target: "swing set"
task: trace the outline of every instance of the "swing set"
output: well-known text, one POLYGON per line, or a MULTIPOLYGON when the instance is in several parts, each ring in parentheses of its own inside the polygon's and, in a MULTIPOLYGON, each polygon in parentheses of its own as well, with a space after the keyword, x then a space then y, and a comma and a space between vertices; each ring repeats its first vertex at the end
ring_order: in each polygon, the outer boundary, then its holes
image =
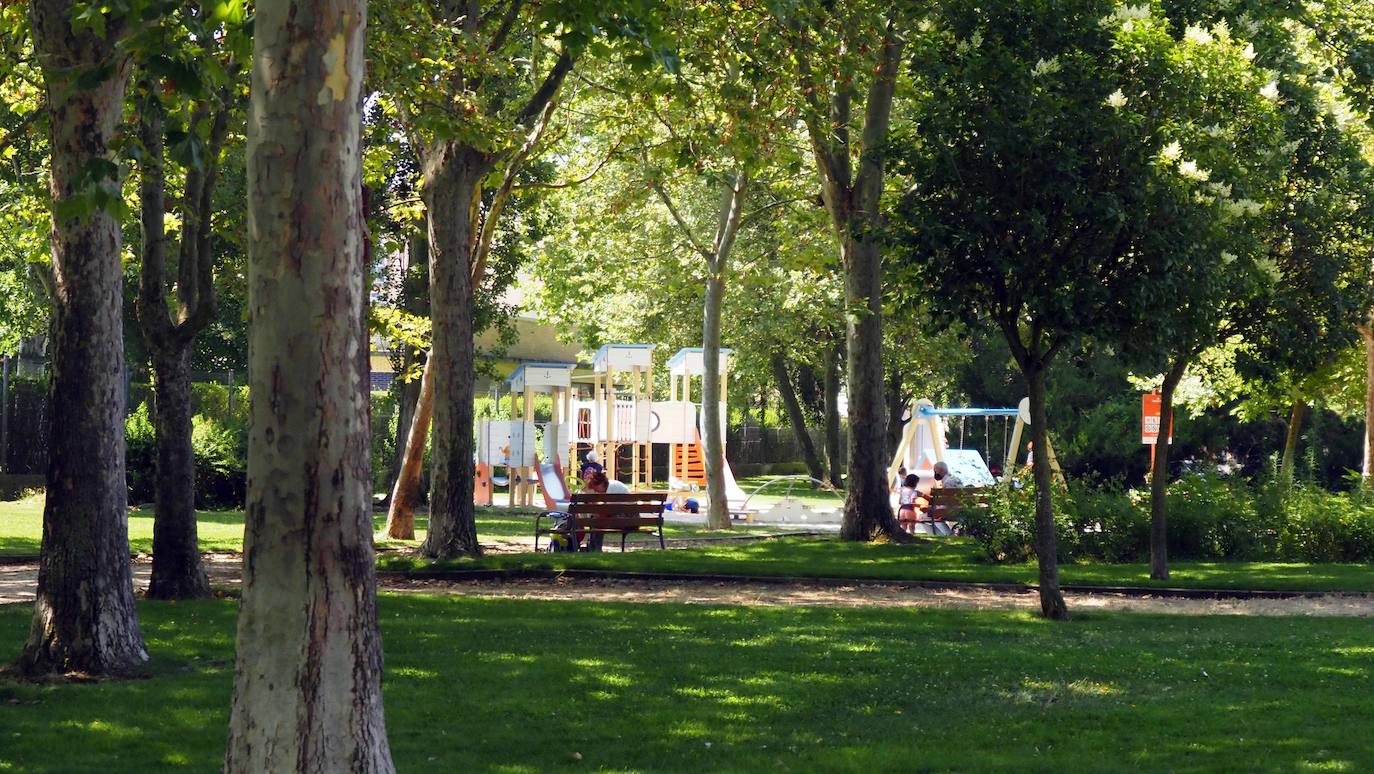
MULTIPOLYGON (((932 479, 934 463, 945 462, 953 473, 968 487, 990 486, 997 483, 979 450, 965 448, 965 421, 972 417, 984 417, 984 437, 983 452, 991 454, 990 425, 995 418, 1003 418, 1002 459, 1003 481, 1010 482, 1029 422, 1029 400, 1024 398, 1017 408, 936 407, 929 399, 915 399, 908 409, 910 420, 905 424, 902 437, 887 472, 887 480, 901 486, 896 479, 900 467, 915 473, 924 480, 932 479), (949 448, 947 440, 948 422, 956 418, 959 422, 959 444, 957 448, 949 448)), ((1054 475, 1062 481, 1062 474, 1052 447, 1046 449, 1054 475)))

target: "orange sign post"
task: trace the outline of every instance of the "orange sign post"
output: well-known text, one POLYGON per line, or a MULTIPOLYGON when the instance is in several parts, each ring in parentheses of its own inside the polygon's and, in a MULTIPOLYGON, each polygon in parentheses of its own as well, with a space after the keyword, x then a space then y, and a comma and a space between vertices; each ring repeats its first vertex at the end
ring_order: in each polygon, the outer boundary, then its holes
POLYGON ((1152 445, 1157 443, 1160 427, 1161 405, 1161 393, 1153 392, 1142 396, 1142 444, 1152 445))

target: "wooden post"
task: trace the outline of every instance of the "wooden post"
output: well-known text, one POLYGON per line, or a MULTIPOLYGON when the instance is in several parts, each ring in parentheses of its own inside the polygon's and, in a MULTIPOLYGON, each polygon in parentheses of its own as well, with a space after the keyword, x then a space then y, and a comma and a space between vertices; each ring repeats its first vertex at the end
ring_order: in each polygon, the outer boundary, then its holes
POLYGON ((522 443, 521 447, 522 457, 521 462, 520 505, 529 506, 533 501, 533 485, 531 479, 532 468, 525 464, 524 457, 528 457, 526 446, 534 439, 526 437, 524 428, 533 417, 533 390, 529 382, 528 374, 526 374, 523 396, 521 415, 521 433, 522 443))

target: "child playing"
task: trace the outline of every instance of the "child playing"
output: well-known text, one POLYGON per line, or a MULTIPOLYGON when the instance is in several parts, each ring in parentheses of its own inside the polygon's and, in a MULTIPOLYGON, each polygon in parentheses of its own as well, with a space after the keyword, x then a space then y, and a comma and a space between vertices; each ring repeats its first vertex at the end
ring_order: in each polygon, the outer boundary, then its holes
POLYGON ((915 474, 908 474, 903 481, 899 494, 899 505, 897 515, 899 524, 908 532, 914 532, 918 517, 919 510, 928 502, 921 495, 918 489, 919 483, 919 477, 915 474))

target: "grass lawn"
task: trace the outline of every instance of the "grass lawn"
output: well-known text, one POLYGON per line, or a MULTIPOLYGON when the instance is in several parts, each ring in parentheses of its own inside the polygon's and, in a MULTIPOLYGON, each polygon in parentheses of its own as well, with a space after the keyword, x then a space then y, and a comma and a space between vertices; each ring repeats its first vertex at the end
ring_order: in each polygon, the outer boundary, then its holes
MULTIPOLYGON (((911 546, 845 543, 829 538, 783 538, 769 541, 730 543, 667 551, 609 552, 598 554, 493 554, 481 559, 432 564, 407 553, 385 553, 379 557, 380 569, 401 570, 434 567, 531 569, 578 568, 685 573, 713 573, 761 576, 836 577, 906 580, 1035 583, 1035 564, 994 564, 985 562, 971 540, 943 539, 911 546)), ((1374 564, 1332 564, 1172 561, 1170 581, 1151 581, 1147 564, 1068 564, 1061 566, 1061 581, 1066 584, 1304 591, 1374 591, 1374 564)), ((41 497, 15 502, 0 502, 0 555, 37 555, 41 533, 41 497)), ((201 512, 200 541, 206 551, 236 551, 241 549, 242 517, 241 512, 201 512)), ((478 508, 478 532, 482 538, 531 536, 534 509, 478 508)), ((153 516, 144 510, 130 513, 130 543, 135 552, 151 552, 153 516)), ((711 534, 702 528, 669 524, 664 531, 668 537, 687 538, 711 534)), ((754 526, 732 530, 737 534, 773 532, 777 527, 754 526)), ((418 543, 385 540, 381 546, 404 549, 418 543)), ((417 519, 417 535, 423 539, 424 517, 417 519)), ((374 525, 380 530, 385 517, 378 515, 374 525)))
MULTIPOLYGON (((40 496, 17 501, 0 501, 0 555, 31 556, 38 554, 41 543, 43 500, 40 496)), ((198 511, 198 532, 202 551, 233 552, 241 550, 243 533, 243 515, 241 511, 198 511)), ((477 523, 479 538, 532 537, 534 517, 541 509, 477 507, 477 523)), ((153 515, 150 510, 131 510, 129 518, 129 535, 131 550, 136 553, 150 553, 152 549, 153 515)), ((665 538, 689 538, 719 534, 700 527, 670 523, 665 525, 665 538)), ((424 516, 417 516, 417 541, 382 541, 379 545, 387 547, 404 547, 417 545, 424 537, 427 520, 424 516)), ((777 526, 752 525, 735 531, 752 534, 787 531, 777 526)), ((374 529, 381 530, 385 522, 385 514, 380 514, 374 517, 374 529)))
MULTIPOLYGON (((704 607, 506 600, 385 595, 379 603, 386 647, 385 702, 391 747, 399 770, 419 772, 535 772, 562 770, 669 772, 996 770, 1006 771, 1233 770, 1239 771, 1366 770, 1374 765, 1367 698, 1374 686, 1374 654, 1369 621, 1342 619, 1091 615, 1057 626, 1024 614, 927 610, 704 607)), ((143 628, 155 660, 153 679, 116 683, 38 686, 0 682, 0 772, 212 771, 222 757, 232 678, 233 601, 140 604, 143 628)), ((28 605, 0 606, 0 653, 16 654, 29 622, 28 605)))
MULTIPOLYGON (((782 538, 775 540, 699 547, 681 550, 566 554, 529 553, 492 555, 476 560, 430 563, 412 555, 387 555, 378 559, 381 569, 401 570, 431 568, 577 568, 684 573, 714 573, 759 576, 833 577, 896 580, 935 580, 1003 583, 1035 583, 1037 575, 1035 564, 994 564, 983 561, 977 547, 968 539, 944 539, 912 545, 846 543, 830 538, 782 538)), ((1374 591, 1374 565, 1175 561, 1170 564, 1172 577, 1167 581, 1150 581, 1148 564, 1062 564, 1061 583, 1101 586, 1125 585, 1167 587, 1317 591, 1374 591)))

